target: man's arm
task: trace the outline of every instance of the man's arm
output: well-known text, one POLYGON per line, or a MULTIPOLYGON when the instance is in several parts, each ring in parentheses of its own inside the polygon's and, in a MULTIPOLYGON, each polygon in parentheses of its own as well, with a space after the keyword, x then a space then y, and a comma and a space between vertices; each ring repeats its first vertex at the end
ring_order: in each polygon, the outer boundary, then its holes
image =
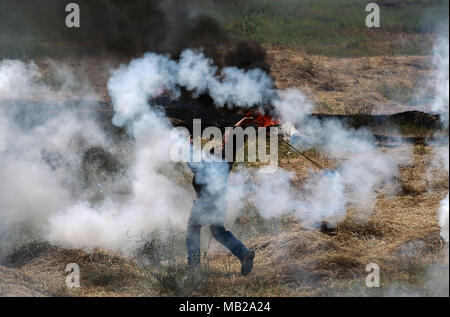
MULTIPOLYGON (((250 126, 254 119, 253 117, 244 117, 233 126, 236 127, 241 127, 245 128, 249 126, 250 126)), ((229 141, 231 130, 227 130, 224 135, 223 138, 222 148, 225 149, 225 143, 229 141)))
MULTIPOLYGON (((233 157, 232 161, 228 162, 231 171, 231 169, 235 160, 237 152, 237 147, 236 143, 231 140, 232 134, 233 136, 232 131, 231 129, 226 131, 223 137, 222 148, 223 152, 224 150, 225 152, 226 144, 229 141, 233 142, 233 157)), ((245 129, 247 127, 251 125, 255 118, 251 117, 244 117, 233 126, 236 127, 241 127, 245 129)))

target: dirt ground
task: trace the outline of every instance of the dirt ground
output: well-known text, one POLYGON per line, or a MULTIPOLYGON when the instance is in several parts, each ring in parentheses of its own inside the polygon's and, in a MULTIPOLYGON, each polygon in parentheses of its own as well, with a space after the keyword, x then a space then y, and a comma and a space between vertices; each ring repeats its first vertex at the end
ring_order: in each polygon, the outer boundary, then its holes
MULTIPOLYGON (((378 144, 383 150, 404 159, 398 175, 398 188, 382 188, 378 190, 375 210, 368 210, 369 219, 356 219, 349 205, 347 219, 335 228, 310 231, 303 228, 302 224, 286 216, 272 221, 263 220, 250 212, 244 214, 231 226, 247 244, 256 250, 255 268, 249 277, 239 276, 239 262, 215 242, 211 243, 202 272, 196 281, 185 281, 184 258, 160 263, 156 271, 140 265, 138 260, 103 250, 68 250, 42 243, 26 245, 0 264, 0 296, 153 296, 157 295, 280 296, 311 296, 448 295, 448 248, 440 237, 437 212, 441 201, 449 191, 448 175, 434 165, 432 149, 425 144, 378 144), (69 290, 64 286, 66 263, 80 264, 82 288, 69 290), (366 267, 370 263, 378 263, 381 273, 381 288, 371 289, 365 287, 366 267)), ((268 51, 272 66, 272 73, 279 88, 300 87, 318 104, 317 112, 333 114, 370 114, 393 113, 426 107, 426 102, 414 95, 416 91, 428 89, 418 80, 429 77, 431 71, 430 58, 411 56, 359 58, 355 59, 308 56, 290 49, 271 47, 268 51)), ((97 65, 93 59, 79 62, 67 61, 79 76, 87 71, 90 75, 91 87, 100 94, 99 99, 107 100, 105 85, 108 67, 97 65)), ((311 165, 301 157, 285 152, 280 158, 280 166, 296 173, 299 185, 311 174, 311 165)), ((333 163, 317 153, 310 153, 314 159, 327 167, 333 163)), ((51 66, 47 61, 37 61, 38 65, 49 70, 51 66)))

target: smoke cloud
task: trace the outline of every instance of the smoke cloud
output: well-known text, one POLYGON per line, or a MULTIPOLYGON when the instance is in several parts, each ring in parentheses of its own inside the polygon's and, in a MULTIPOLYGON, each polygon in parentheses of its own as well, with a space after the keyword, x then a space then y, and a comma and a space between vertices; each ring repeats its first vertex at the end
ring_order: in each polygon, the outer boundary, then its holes
MULTIPOLYGON (((33 223, 41 230, 49 216, 73 203, 73 193, 79 190, 73 182, 75 178, 67 178, 69 174, 74 172, 79 161, 79 151, 92 145, 107 146, 106 139, 95 123, 80 112, 68 110, 69 105, 56 98, 56 92, 40 82, 40 73, 33 63, 28 64, 18 61, 5 60, 0 63, 0 166, 0 209, 2 220, 0 233, 18 221, 33 223)), ((81 100, 76 106, 83 107, 89 98, 89 91, 84 91, 87 100, 81 100)))
MULTIPOLYGON (((448 26, 446 30, 436 38, 435 43, 432 50, 433 54, 432 62, 433 70, 433 76, 429 83, 434 90, 434 97, 430 103, 430 111, 437 113, 444 128, 447 132, 436 136, 428 142, 433 149, 433 157, 432 168, 449 173, 449 138, 448 134, 449 124, 449 47, 448 26)), ((441 226, 441 236, 448 244, 448 226, 449 202, 447 193, 447 197, 441 201, 438 213, 440 228, 441 226)))
MULTIPOLYGON (((187 207, 192 198, 192 193, 181 187, 175 171, 171 170, 164 175, 164 164, 169 162, 167 137, 168 124, 164 119, 155 120, 149 116, 143 117, 133 128, 133 147, 121 144, 99 126, 92 114, 98 106, 88 91, 77 91, 86 98, 73 102, 60 97, 62 93, 42 84, 40 72, 33 63, 6 60, 0 63, 0 176, 0 212, 1 216, 0 235, 5 236, 16 224, 27 223, 49 241, 77 247, 93 247, 100 246, 112 249, 126 249, 139 237, 155 229, 171 225, 178 229, 184 225, 187 207), (127 167, 121 171, 101 173, 95 164, 106 164, 86 155, 93 149, 104 149, 127 167)), ((60 83, 59 87, 76 87, 75 83, 60 83)), ((69 73, 65 78, 73 78, 69 73)))
POLYGON ((172 98, 178 98, 181 87, 192 92, 194 97, 207 93, 218 107, 229 106, 252 107, 264 104, 272 104, 275 112, 283 119, 289 120, 290 133, 295 132, 297 137, 290 135, 292 142, 302 150, 314 147, 334 158, 345 158, 344 162, 336 167, 336 171, 325 171, 314 176, 306 183, 302 191, 296 190, 291 184, 293 174, 281 169, 275 174, 259 173, 254 182, 245 181, 252 172, 241 170, 239 176, 231 176, 243 180, 239 186, 235 181, 230 199, 230 206, 239 205, 235 198, 250 197, 249 201, 255 205, 263 216, 269 218, 292 212, 311 227, 317 226, 322 220, 329 219, 339 221, 345 218, 347 205, 353 204, 365 218, 372 212, 376 197, 374 190, 381 185, 391 182, 396 173, 397 161, 378 149, 369 131, 348 129, 336 121, 321 122, 308 116, 314 108, 301 91, 293 89, 279 92, 270 77, 260 70, 243 70, 233 67, 225 67, 219 73, 212 61, 199 52, 192 50, 186 50, 181 53, 179 61, 175 61, 165 56, 150 53, 113 72, 108 85, 115 111, 114 124, 128 126, 132 132, 134 125, 140 122, 140 118, 150 115, 154 118, 157 116, 148 100, 153 99, 165 91, 170 90, 172 98), (301 134, 295 127, 301 127, 301 134), (308 140, 306 145, 301 140, 308 140))
MULTIPOLYGON (((74 43, 73 50, 85 54, 111 54, 129 57, 140 55, 149 50, 163 52, 170 52, 176 49, 179 41, 182 37, 187 24, 195 17, 195 5, 181 1, 137 0, 132 2, 112 0, 100 0, 96 1, 80 0, 76 2, 80 6, 81 18, 81 27, 73 29, 65 27, 66 13, 65 8, 68 2, 57 0, 43 0, 37 7, 35 1, 29 0, 18 1, 10 0, 1 0, 0 5, 2 9, 0 13, 0 29, 6 30, 11 34, 17 34, 23 43, 34 46, 36 43, 29 43, 29 35, 43 42, 50 43, 74 43)), ((197 32, 208 32, 199 28, 197 32)), ((5 39, 12 42, 14 39, 5 39)), ((219 26, 218 32, 222 32, 219 26)))
POLYGON ((131 1, 109 0, 82 0, 76 1, 80 9, 80 28, 66 28, 65 21, 68 14, 65 9, 68 2, 57 0, 41 0, 39 7, 33 0, 0 0, 0 54, 5 57, 26 59, 40 56, 60 58, 62 56, 96 56, 119 58, 134 58, 149 52, 168 54, 176 60, 185 48, 202 48, 205 55, 212 59, 219 68, 225 65, 248 69, 260 68, 266 71, 270 70, 265 49, 258 44, 244 41, 234 41, 217 20, 206 14, 210 9, 219 10, 213 2, 200 0, 185 1, 177 0, 137 0, 131 1))
POLYGON ((436 71, 433 79, 432 86, 435 87, 436 94, 431 106, 431 110, 438 113, 445 127, 448 129, 449 125, 449 55, 449 41, 448 36, 446 37, 442 36, 438 37, 433 49, 433 67, 436 71))
POLYGON ((112 99, 115 111, 114 123, 122 127, 126 122, 148 111, 148 100, 159 96, 165 91, 171 91, 172 97, 176 98, 180 96, 180 89, 184 88, 192 92, 195 97, 207 93, 213 100, 216 106, 223 107, 228 106, 251 107, 269 102, 274 90, 273 80, 264 72, 258 69, 244 70, 234 67, 226 67, 221 70, 220 76, 216 74, 218 70, 211 59, 207 58, 203 53, 188 49, 182 52, 178 62, 166 56, 153 53, 147 53, 141 58, 131 61, 128 66, 122 66, 113 72, 108 84, 109 93, 112 99))
MULTIPOLYGON (((292 186, 293 174, 280 168, 274 173, 241 169, 232 175, 230 182, 240 179, 239 185, 232 186, 228 196, 230 208, 243 204, 238 199, 247 198, 266 219, 293 212, 308 228, 316 228, 323 219, 336 223, 345 218, 347 207, 353 204, 364 218, 372 212, 376 196, 374 191, 378 186, 391 181, 396 172, 396 160, 376 148, 370 132, 350 129, 335 121, 319 121, 308 117, 314 107, 299 90, 278 91, 272 80, 263 70, 226 67, 220 70, 200 51, 184 50, 178 60, 173 60, 169 56, 149 53, 113 71, 107 86, 114 110, 113 124, 124 128, 130 137, 128 142, 118 142, 102 129, 89 113, 80 111, 84 106, 95 110, 96 104, 89 97, 71 105, 57 97, 61 93, 41 83, 38 69, 33 63, 27 64, 17 61, 4 61, 0 64, 1 118, 0 124, 1 176, 0 184, 1 194, 2 231, 8 229, 13 223, 30 221, 42 231, 45 238, 53 242, 79 247, 101 246, 113 249, 127 249, 133 244, 133 239, 162 228, 184 229, 193 197, 192 191, 184 180, 186 172, 175 167, 169 156, 173 141, 169 137, 172 126, 164 114, 156 106, 157 102, 154 98, 169 90, 173 99, 179 98, 182 88, 190 91, 194 97, 207 93, 217 107, 252 107, 267 104, 273 105, 275 113, 290 123, 290 139, 301 150, 314 147, 333 158, 342 159, 334 171, 324 171, 314 174, 300 189, 292 186), (87 154, 94 148, 105 149, 125 167, 109 169, 120 171, 93 176, 88 173, 93 164, 87 154), (36 111, 36 104, 17 100, 32 100, 37 97, 44 98, 46 105, 54 105, 44 112, 36 111)), ((58 86, 67 89, 80 86, 73 83, 62 83, 58 86)), ((74 79, 69 73, 64 78, 74 79)), ((67 72, 60 68, 58 72, 67 72)))
MULTIPOLYGON (((432 111, 439 113, 443 125, 448 131, 449 125, 449 47, 448 32, 446 37, 441 35, 437 40, 433 50, 433 63, 436 74, 434 78, 433 84, 437 92, 431 106, 432 111)), ((448 174, 449 170, 449 139, 448 134, 434 141, 440 145, 439 147, 435 147, 435 159, 439 165, 441 165, 448 174)), ((449 208, 449 196, 447 193, 447 197, 441 201, 441 205, 439 211, 439 222, 441 229, 441 236, 448 244, 449 208)))
MULTIPOLYGON (((251 202, 256 206, 263 216, 269 218, 278 216, 285 213, 291 213, 301 221, 306 228, 318 228, 323 220, 336 224, 343 220, 346 216, 347 207, 354 206, 359 212, 359 220, 365 220, 373 212, 376 199, 375 190, 382 185, 393 183, 393 178, 396 174, 398 161, 394 157, 382 152, 376 147, 371 135, 367 131, 347 129, 336 121, 321 122, 309 119, 305 115, 299 125, 299 130, 294 129, 296 135, 290 135, 290 141, 300 150, 315 148, 332 158, 340 159, 334 170, 325 170, 311 175, 300 190, 292 185, 295 175, 280 168, 274 174, 256 173, 254 183, 242 185, 247 188, 242 190, 249 193, 251 202), (297 136, 302 133, 302 137, 297 136)), ((243 181, 233 183, 233 193, 236 192, 236 186, 243 181)), ((290 104, 294 108, 302 107, 302 104, 290 104)))
POLYGON ((449 244, 449 196, 447 193, 447 196, 441 203, 439 215, 439 224, 441 228, 441 236, 447 244, 448 242, 449 244))

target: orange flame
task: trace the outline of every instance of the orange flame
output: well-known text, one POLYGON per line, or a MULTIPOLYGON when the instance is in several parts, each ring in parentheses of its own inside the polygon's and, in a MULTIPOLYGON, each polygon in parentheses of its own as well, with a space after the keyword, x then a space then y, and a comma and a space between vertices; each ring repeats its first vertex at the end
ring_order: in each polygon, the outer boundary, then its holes
POLYGON ((246 114, 246 116, 250 116, 255 118, 253 122, 258 126, 263 127, 269 127, 273 126, 278 125, 280 124, 280 120, 276 119, 274 119, 270 116, 265 114, 264 115, 257 111, 253 112, 250 112, 246 114))

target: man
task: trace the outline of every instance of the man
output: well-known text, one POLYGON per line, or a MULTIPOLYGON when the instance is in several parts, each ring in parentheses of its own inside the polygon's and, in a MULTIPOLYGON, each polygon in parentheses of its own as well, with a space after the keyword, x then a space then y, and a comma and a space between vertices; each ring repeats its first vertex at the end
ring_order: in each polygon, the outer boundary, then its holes
MULTIPOLYGON (((226 196, 226 189, 228 177, 233 164, 233 162, 219 161, 221 162, 211 162, 189 163, 189 166, 194 173, 193 184, 194 189, 197 195, 197 200, 194 202, 188 222, 187 235, 186 241, 188 254, 188 263, 189 267, 194 268, 200 265, 200 238, 201 228, 205 225, 209 225, 214 238, 230 250, 241 262, 241 275, 247 275, 251 272, 255 255, 254 251, 249 249, 230 232, 225 229, 224 225, 226 218, 227 205, 226 196)), ((246 117, 235 124, 235 127, 247 127, 253 120, 254 118, 246 117)), ((231 140, 230 133, 225 133, 222 146, 222 155, 225 148, 225 144, 231 140)), ((233 157, 234 159, 236 154, 236 149, 234 146, 233 157)))

